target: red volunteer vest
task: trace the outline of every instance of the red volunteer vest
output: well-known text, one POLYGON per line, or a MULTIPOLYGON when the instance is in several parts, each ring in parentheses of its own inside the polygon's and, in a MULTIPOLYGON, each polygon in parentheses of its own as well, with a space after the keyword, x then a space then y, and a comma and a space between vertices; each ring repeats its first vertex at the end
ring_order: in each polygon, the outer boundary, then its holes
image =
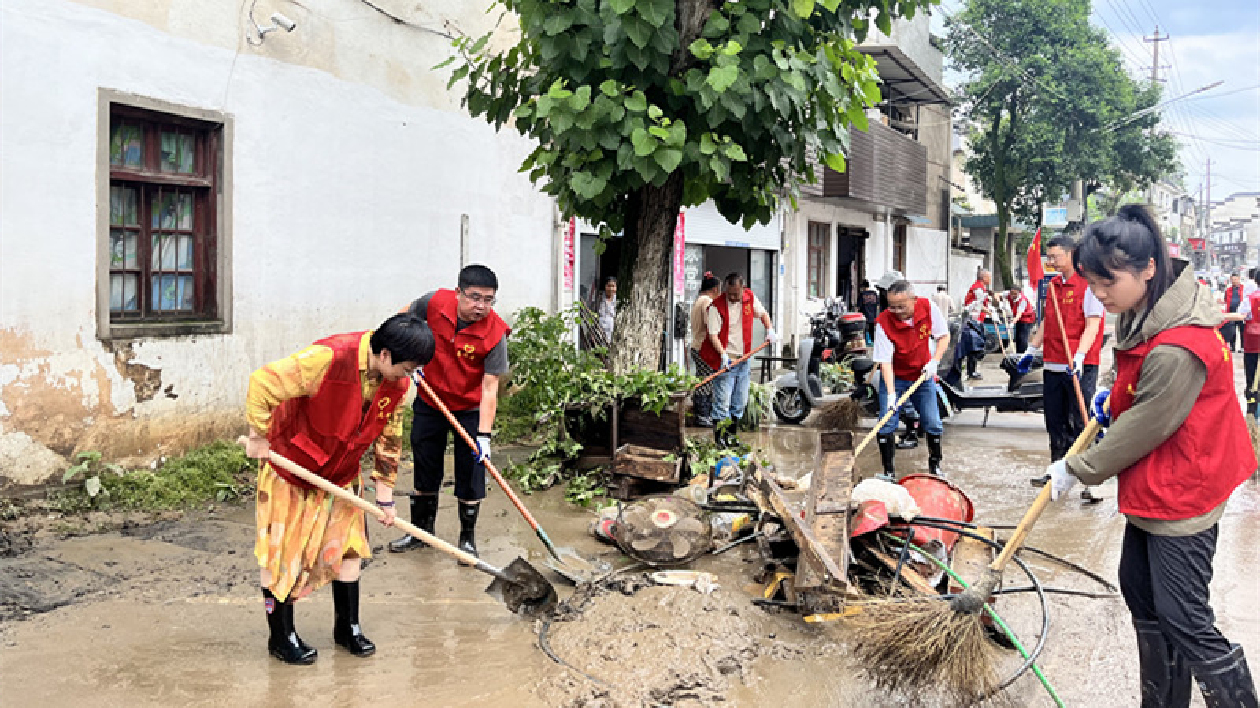
MULTIPOLYGON (((440 289, 435 292, 429 301, 425 318, 435 337, 435 353, 431 362, 423 368, 426 380, 445 406, 453 411, 464 411, 479 408, 485 357, 511 330, 493 310, 481 320, 457 331, 458 310, 456 290, 440 289)), ((437 407, 422 389, 418 394, 429 406, 437 407)))
MULTIPOLYGON (((751 345, 754 314, 754 294, 751 289, 745 288, 741 300, 742 313, 741 318, 741 327, 745 355, 751 350, 751 345)), ((720 316, 721 322, 718 338, 723 347, 723 352, 729 341, 729 302, 724 293, 711 303, 710 308, 716 309, 720 316)), ((706 336, 700 351, 701 359, 715 371, 721 368, 722 353, 716 350, 712 345, 710 340, 706 336)))
POLYGON ((923 367, 931 357, 929 345, 931 338, 931 306, 928 298, 916 298, 912 319, 909 323, 899 319, 889 309, 882 312, 876 319, 876 323, 881 326, 894 346, 892 362, 895 379, 913 381, 919 377, 923 367))
MULTIPOLYGON (((1071 364, 1087 324, 1083 306, 1088 288, 1087 281, 1075 271, 1065 283, 1056 275, 1048 289, 1044 314, 1045 330, 1043 338, 1043 358, 1046 363, 1071 364), (1055 311, 1061 308, 1064 329, 1072 352, 1065 351, 1063 337, 1055 311)), ((1098 365, 1103 338, 1101 328, 1090 349, 1086 354, 1085 365, 1098 365)))
POLYGON ((1251 318, 1243 323, 1243 345, 1245 353, 1260 353, 1260 289, 1252 293, 1248 299, 1250 306, 1251 318))
MULTIPOLYGON (((333 335, 315 343, 333 349, 333 362, 314 395, 285 400, 274 410, 268 436, 269 445, 278 453, 339 486, 349 484, 360 472, 360 460, 369 447, 380 435, 399 402, 403 399, 411 382, 405 378, 393 382, 383 381, 369 406, 363 399, 358 358, 360 343, 365 332, 333 335)), ((314 487, 274 465, 273 470, 289 483, 307 489, 314 487)))
POLYGON ((1021 303, 1025 303, 1025 309, 1016 322, 1032 324, 1036 322, 1036 311, 1026 297, 1022 292, 1018 292, 1013 296, 1008 294, 1007 298, 1011 308, 1012 316, 1018 311, 1021 303))
POLYGON ((1233 364, 1228 347, 1219 333, 1211 327, 1182 326, 1163 331, 1147 342, 1131 350, 1115 350, 1116 376, 1110 399, 1112 417, 1118 421, 1132 404, 1144 359, 1152 348, 1162 344, 1179 346, 1193 353, 1207 368, 1206 382, 1187 419, 1173 435, 1118 476, 1118 507, 1121 512, 1154 519, 1181 520, 1204 514, 1219 506, 1256 469, 1256 460, 1234 388, 1233 364))
POLYGON ((1239 308, 1244 300, 1243 293, 1243 287, 1241 284, 1237 286, 1231 286, 1225 290, 1224 297, 1223 312, 1227 313, 1231 311, 1229 307, 1233 293, 1237 289, 1239 298, 1239 308))
POLYGON ((986 293, 985 294, 982 302, 983 307, 975 319, 981 323, 985 322, 987 315, 987 307, 989 300, 987 289, 982 280, 977 279, 968 290, 963 302, 964 306, 968 306, 977 300, 975 292, 978 288, 986 293))

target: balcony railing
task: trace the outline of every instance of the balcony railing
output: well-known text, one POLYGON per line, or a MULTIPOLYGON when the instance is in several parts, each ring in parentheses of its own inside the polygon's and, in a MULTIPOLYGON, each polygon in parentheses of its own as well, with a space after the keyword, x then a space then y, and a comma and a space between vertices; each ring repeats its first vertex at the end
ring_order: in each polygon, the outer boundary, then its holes
POLYGON ((845 173, 839 173, 820 164, 821 178, 819 184, 802 186, 802 192, 806 195, 855 199, 884 207, 898 213, 924 215, 927 210, 927 147, 895 130, 880 123, 872 123, 866 132, 850 128, 850 146, 845 173))

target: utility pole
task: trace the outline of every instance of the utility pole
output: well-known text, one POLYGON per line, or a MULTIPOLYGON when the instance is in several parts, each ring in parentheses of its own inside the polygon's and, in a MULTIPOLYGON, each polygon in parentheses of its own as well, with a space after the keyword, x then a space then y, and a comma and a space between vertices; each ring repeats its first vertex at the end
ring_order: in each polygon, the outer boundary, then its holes
POLYGON ((1160 82, 1159 72, 1161 68, 1166 69, 1171 67, 1167 65, 1161 66, 1159 60, 1159 46, 1160 42, 1168 41, 1170 37, 1166 32, 1161 38, 1158 24, 1156 26, 1152 37, 1143 37, 1143 41, 1152 43, 1153 59, 1150 78, 1153 83, 1160 82))
POLYGON ((1205 229, 1206 233, 1205 248, 1208 254, 1208 261, 1209 269, 1214 263, 1214 247, 1212 239, 1211 206, 1211 160, 1209 156, 1206 165, 1206 176, 1205 229))

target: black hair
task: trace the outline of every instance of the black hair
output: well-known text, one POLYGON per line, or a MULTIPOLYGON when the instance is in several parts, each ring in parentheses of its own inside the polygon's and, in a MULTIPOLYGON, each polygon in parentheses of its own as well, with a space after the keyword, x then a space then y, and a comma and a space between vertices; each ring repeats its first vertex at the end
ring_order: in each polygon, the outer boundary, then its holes
POLYGON ((1076 241, 1069 235, 1061 234, 1050 239, 1045 246, 1047 250, 1052 247, 1057 247, 1063 249, 1066 253, 1071 253, 1076 249, 1077 245, 1076 241))
POLYGON ((606 276, 602 282, 602 287, 606 287, 610 283, 617 283, 617 278, 614 276, 606 276))
POLYGON ((859 287, 863 289, 869 289, 871 283, 866 279, 862 279, 859 283, 859 287))
POLYGON ((1130 204, 1121 207, 1115 216, 1091 224, 1073 255, 1073 263, 1076 271, 1083 276, 1090 274, 1100 278, 1113 279, 1115 271, 1124 270, 1135 273, 1142 272, 1153 259, 1156 272, 1148 284, 1146 293, 1147 313, 1172 285, 1176 277, 1162 234, 1150 211, 1140 204, 1130 204))
POLYGON ((941 285, 937 287, 937 291, 942 292, 943 292, 947 291, 947 287, 945 285, 941 285))
POLYGON ((717 278, 711 275, 706 275, 702 280, 700 286, 700 292, 708 291, 721 286, 721 281, 717 278))
POLYGON ((1254 281, 1260 281, 1260 268, 1253 268, 1249 270, 1249 274, 1250 278, 1254 281))
POLYGON ((499 286, 497 278, 494 272, 484 265, 475 264, 466 266, 459 272, 457 285, 460 290, 464 290, 470 287, 488 288, 497 290, 499 286))
POLYGON ((908 280, 903 279, 892 282, 887 290, 887 294, 890 296, 895 294, 908 293, 912 295, 914 294, 913 286, 908 280))
POLYGON ((738 285, 742 286, 744 283, 744 279, 742 275, 736 272, 731 272, 725 277, 724 282, 725 286, 728 287, 738 285))
POLYGON ((406 312, 392 315, 374 331, 370 338, 370 345, 374 354, 380 354, 382 350, 390 350, 393 363, 414 362, 422 366, 429 363, 435 353, 435 337, 426 322, 406 312))

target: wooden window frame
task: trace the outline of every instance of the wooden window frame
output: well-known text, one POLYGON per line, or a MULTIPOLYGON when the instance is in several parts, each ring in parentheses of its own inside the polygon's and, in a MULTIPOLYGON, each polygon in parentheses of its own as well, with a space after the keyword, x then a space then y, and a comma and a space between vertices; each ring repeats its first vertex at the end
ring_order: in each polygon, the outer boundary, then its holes
POLYGON ((807 264, 807 297, 814 298, 824 298, 829 295, 828 288, 831 236, 831 223, 808 221, 807 226, 806 242, 807 264), (821 237, 821 243, 815 244, 815 236, 821 237))
POLYGON ((184 106, 102 88, 98 91, 97 170, 97 337, 102 340, 204 334, 231 333, 232 320, 230 197, 232 119, 227 114, 184 106), (173 232, 178 230, 151 226, 151 195, 166 188, 193 195, 192 229, 182 232, 194 235, 192 269, 194 293, 192 312, 154 312, 152 307, 151 276, 167 270, 151 270, 151 236, 154 231, 173 232), (136 293, 140 307, 138 314, 111 313, 111 228, 111 190, 115 185, 136 189, 138 226, 127 230, 138 234, 137 255, 139 269, 127 269, 140 275, 136 293), (170 126, 195 136, 193 174, 162 172, 160 165, 160 128, 170 126), (118 119, 143 126, 144 165, 138 169, 110 164, 111 125, 118 119))
POLYGON ((896 223, 893 228, 892 245, 892 260, 893 270, 900 272, 905 276, 906 272, 907 248, 907 236, 908 228, 906 224, 902 223, 896 223))

